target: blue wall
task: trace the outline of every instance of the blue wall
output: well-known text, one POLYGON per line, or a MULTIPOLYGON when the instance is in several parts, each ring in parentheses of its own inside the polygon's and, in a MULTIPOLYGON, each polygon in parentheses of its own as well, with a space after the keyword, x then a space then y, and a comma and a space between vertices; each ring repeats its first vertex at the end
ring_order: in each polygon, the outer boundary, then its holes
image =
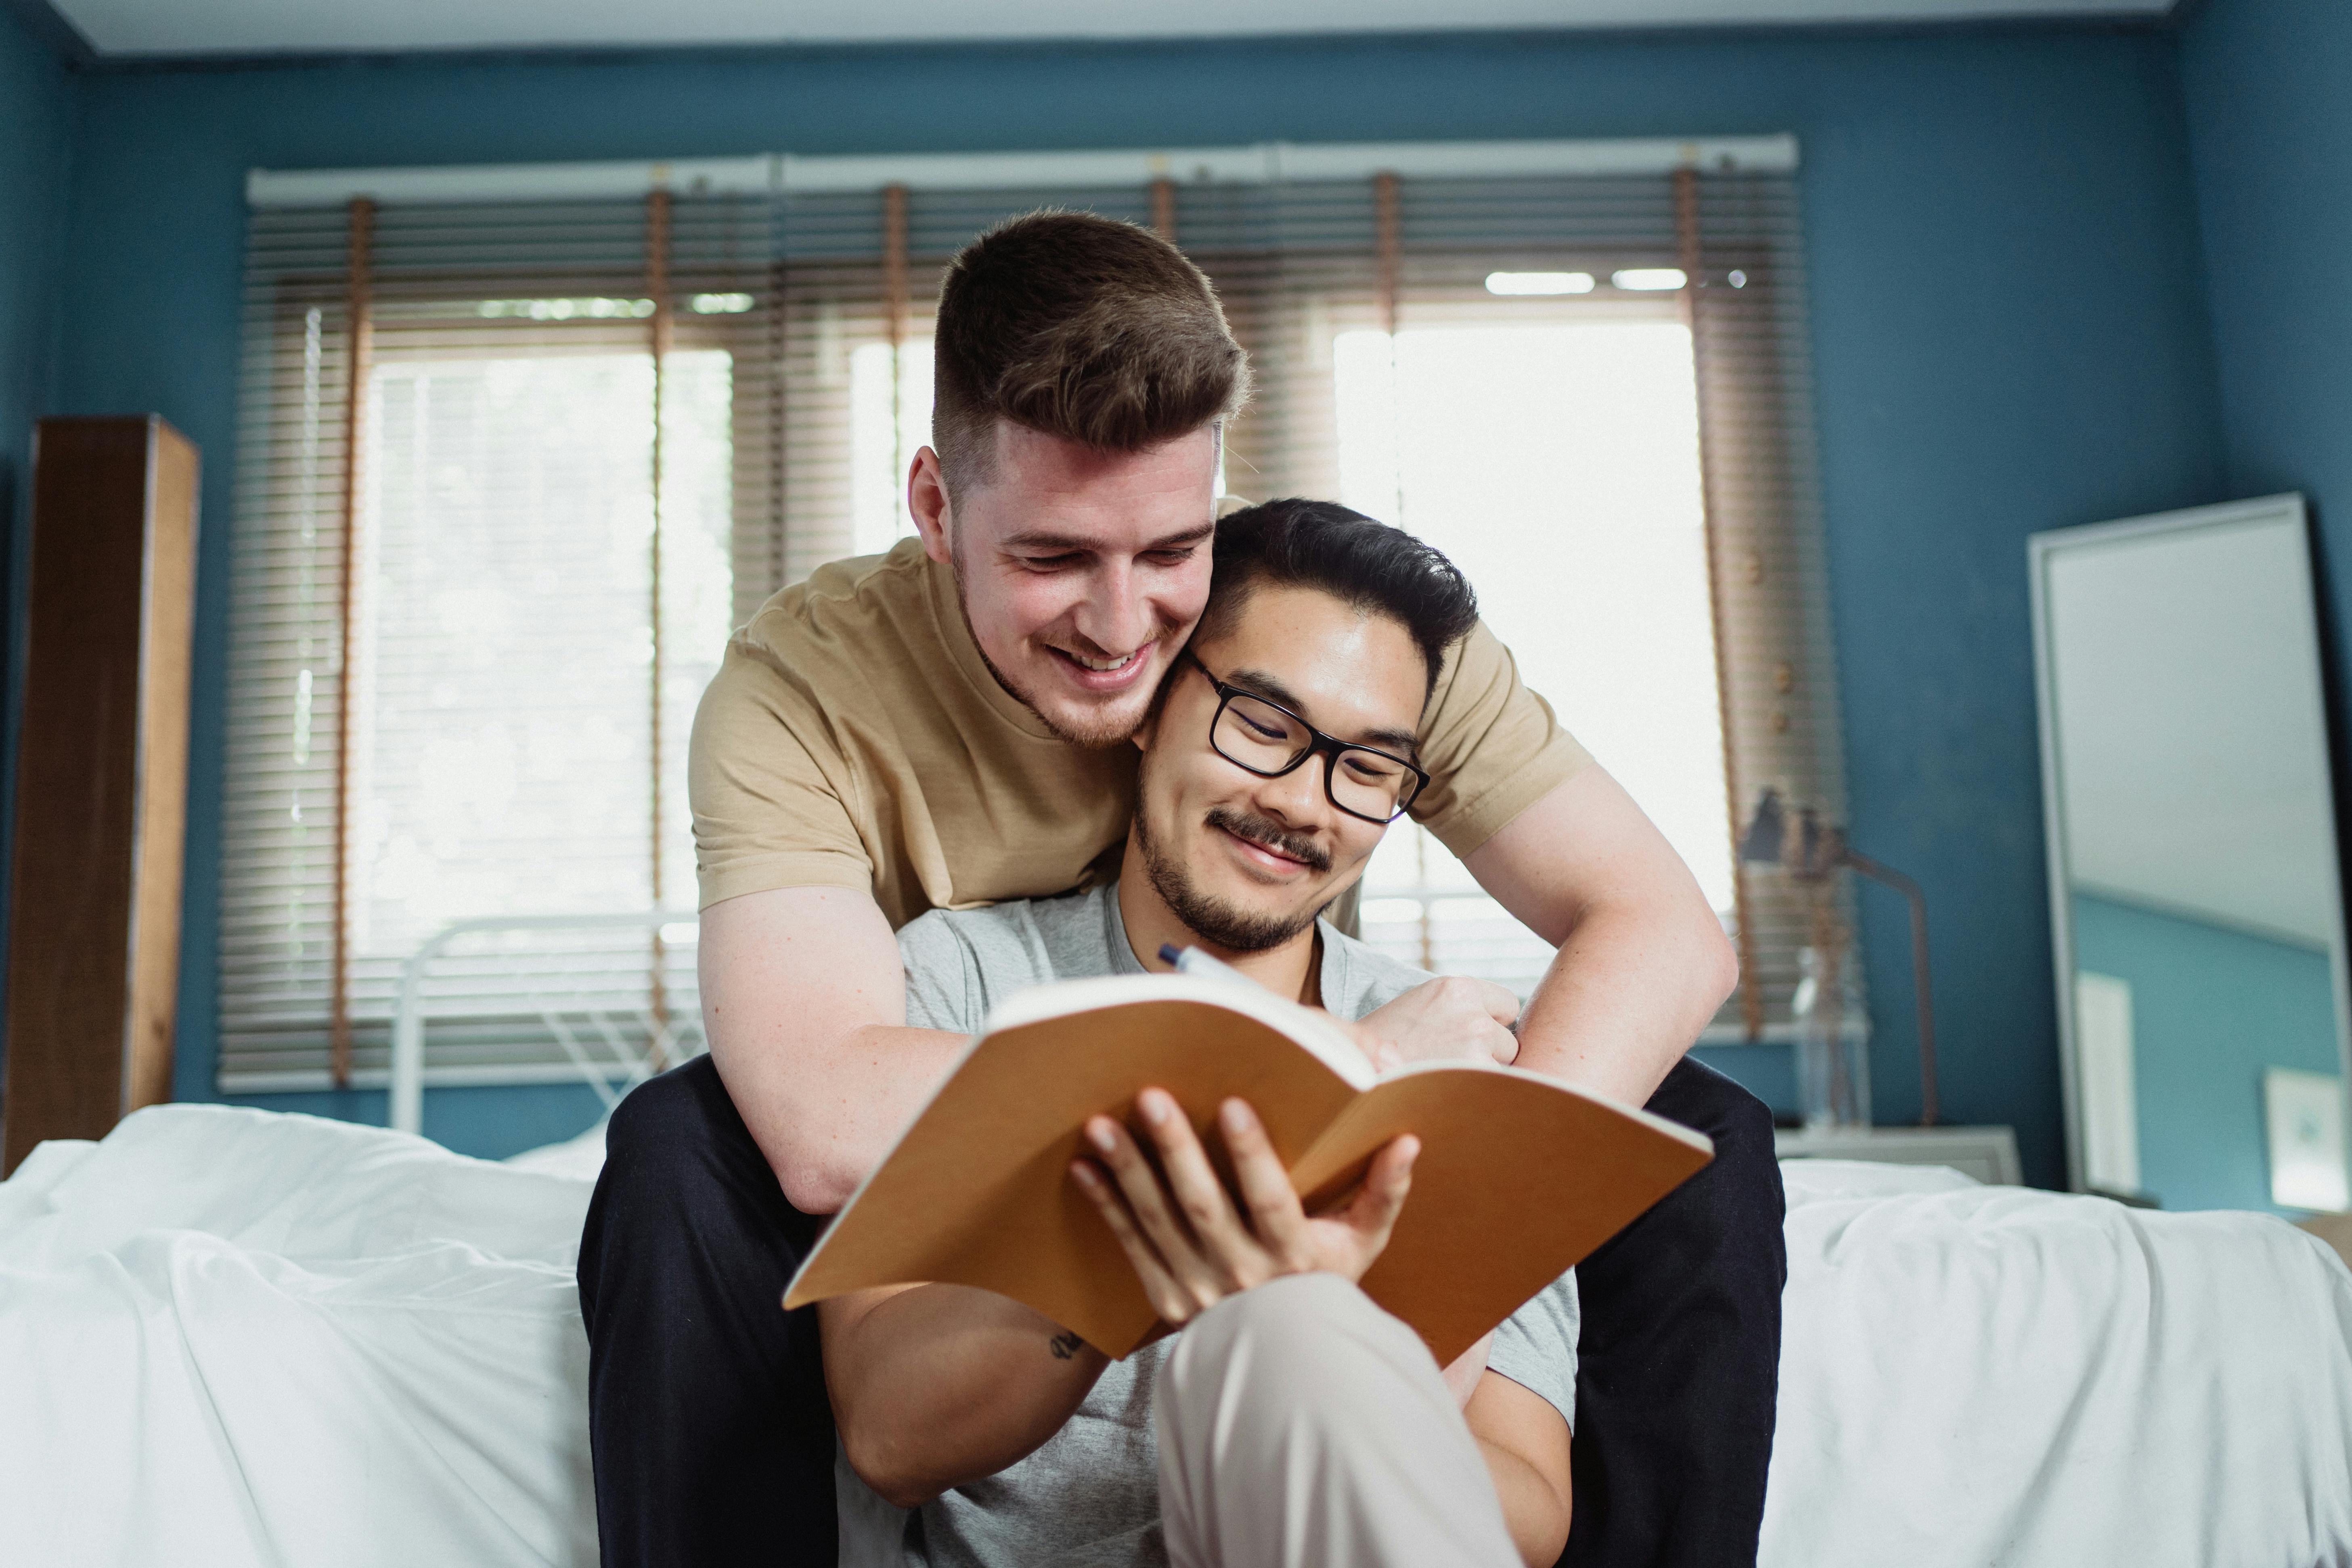
POLYGON ((2232 929, 2079 893, 2074 900, 2078 968, 2116 976, 2132 985, 2136 1088, 2142 1185, 2169 1209, 2271 1209, 2263 1082, 2264 1068, 2283 1067, 2335 1076, 2341 1074, 2330 968, 2326 952, 2275 942, 2232 929))
MULTIPOLYGON (((1549 35, 1315 42, 672 55, 599 61, 365 64, 87 76, 76 163, 61 394, 70 410, 159 409, 205 447, 208 518, 229 516, 245 169, 740 153, 1297 141, 1796 132, 1803 139, 1822 445, 1857 845, 1918 877, 1932 900, 1948 1116, 2016 1124, 2031 1177, 2063 1179, 2022 538, 2032 530, 2215 500, 2222 491, 2219 424, 2174 45, 2164 34, 2039 29, 1878 37, 1829 34, 1645 39, 1549 35)), ((207 531, 201 612, 179 1092, 211 1092, 226 531, 207 531)), ((1906 931, 1901 910, 1863 891, 1884 1120, 1916 1114, 1906 931)))
POLYGON ((2179 38, 2180 63, 2222 405, 2227 489, 2235 496, 2301 489, 2309 498, 2321 542, 2323 611, 2336 650, 2338 690, 2352 689, 2352 646, 2343 635, 2352 606, 2352 291, 2346 287, 2346 260, 2352 249, 2352 8, 2336 0, 2206 0, 2179 38))
MULTIPOLYGON (((46 44, 25 32, 14 13, 0 7, 0 753, 14 760, 19 705, 18 681, 28 545, 29 462, 33 423, 54 410, 60 280, 74 116, 72 83, 46 44)), ((13 764, 0 777, 0 866, 5 866, 14 817, 13 764)), ((0 941, 5 941, 5 900, 0 898, 0 941)))
POLYGON ((49 410, 56 361, 58 293, 73 121, 71 82, 47 46, 26 33, 13 13, 0 8, 0 527, 19 512, 32 423, 49 410))
POLYGON ((2181 65, 2209 276, 2231 489, 2244 495, 2300 489, 2311 496, 2326 548, 2331 600, 2338 626, 2352 605, 2352 290, 2346 287, 2346 262, 2352 253, 2352 10, 2338 0, 2210 0, 2181 38, 2181 65))

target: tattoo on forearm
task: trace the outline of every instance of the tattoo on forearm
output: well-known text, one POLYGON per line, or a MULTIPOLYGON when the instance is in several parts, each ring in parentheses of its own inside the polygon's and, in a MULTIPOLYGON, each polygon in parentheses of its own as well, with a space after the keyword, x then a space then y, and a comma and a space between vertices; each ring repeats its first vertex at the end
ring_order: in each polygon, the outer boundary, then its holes
POLYGON ((1055 1358, 1065 1361, 1073 1359, 1084 1342, 1079 1335, 1073 1331, 1065 1331, 1049 1340, 1049 1347, 1055 1358))

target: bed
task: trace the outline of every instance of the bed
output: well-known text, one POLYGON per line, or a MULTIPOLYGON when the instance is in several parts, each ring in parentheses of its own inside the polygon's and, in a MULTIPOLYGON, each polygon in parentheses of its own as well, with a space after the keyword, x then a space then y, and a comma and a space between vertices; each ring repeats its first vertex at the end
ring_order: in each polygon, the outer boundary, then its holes
MULTIPOLYGON (((593 1135, 500 1164, 458 1157, 411 1135, 310 1118, 194 1104, 140 1111, 101 1142, 42 1145, 0 1192, 0 1557, 32 1564, 593 1564, 596 1550, 584 1409, 585 1352, 572 1272, 575 1241, 602 1151, 593 1135)), ((2352 1563, 2352 1271, 2317 1240, 2263 1215, 2149 1214, 2093 1198, 1978 1185, 1951 1172, 1811 1161, 1787 1164, 1790 1265, 1779 1429, 1762 1555, 1774 1568, 2127 1563, 2300 1568, 2352 1563)))

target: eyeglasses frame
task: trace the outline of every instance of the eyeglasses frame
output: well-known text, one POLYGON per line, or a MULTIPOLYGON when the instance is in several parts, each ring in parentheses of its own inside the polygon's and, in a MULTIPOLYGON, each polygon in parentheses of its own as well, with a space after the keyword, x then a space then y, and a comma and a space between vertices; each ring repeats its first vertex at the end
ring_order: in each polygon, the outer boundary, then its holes
POLYGON ((1318 755, 1326 756, 1325 780, 1327 799, 1334 808, 1349 816, 1385 826, 1404 816, 1432 781, 1429 773, 1412 761, 1375 747, 1346 742, 1316 728, 1297 712, 1262 694, 1231 685, 1216 677, 1188 647, 1179 657, 1202 673, 1221 699, 1218 709, 1213 716, 1209 737, 1213 752, 1223 760, 1259 778, 1285 777, 1318 755), (1304 728, 1310 737, 1309 744, 1283 767, 1268 772, 1238 760, 1224 752, 1217 742, 1217 730, 1226 710, 1236 697, 1244 697, 1274 710, 1304 728), (1393 814, 1384 818, 1374 817, 1343 805, 1336 795, 1335 771, 1341 753, 1353 751, 1366 752, 1407 769, 1415 781, 1393 814))

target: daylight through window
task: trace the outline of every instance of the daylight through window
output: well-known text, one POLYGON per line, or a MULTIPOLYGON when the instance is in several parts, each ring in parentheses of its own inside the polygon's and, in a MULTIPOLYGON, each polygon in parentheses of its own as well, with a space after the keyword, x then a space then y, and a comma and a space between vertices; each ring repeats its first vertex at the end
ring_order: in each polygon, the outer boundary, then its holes
MULTIPOLYGON (((1522 678, 1621 781, 1693 868, 1712 905, 1728 919, 1734 897, 1700 489, 1696 395, 1689 332, 1677 321, 1612 321, 1433 327, 1341 332, 1333 345, 1341 500, 1369 514, 1398 521, 1454 559, 1478 591, 1484 618, 1514 654, 1522 678)), ((1419 826, 1399 825, 1379 852, 1365 883, 1364 934, 1403 960, 1435 970, 1489 976, 1527 993, 1540 976, 1551 951, 1485 895, 1453 855, 1419 826)))

